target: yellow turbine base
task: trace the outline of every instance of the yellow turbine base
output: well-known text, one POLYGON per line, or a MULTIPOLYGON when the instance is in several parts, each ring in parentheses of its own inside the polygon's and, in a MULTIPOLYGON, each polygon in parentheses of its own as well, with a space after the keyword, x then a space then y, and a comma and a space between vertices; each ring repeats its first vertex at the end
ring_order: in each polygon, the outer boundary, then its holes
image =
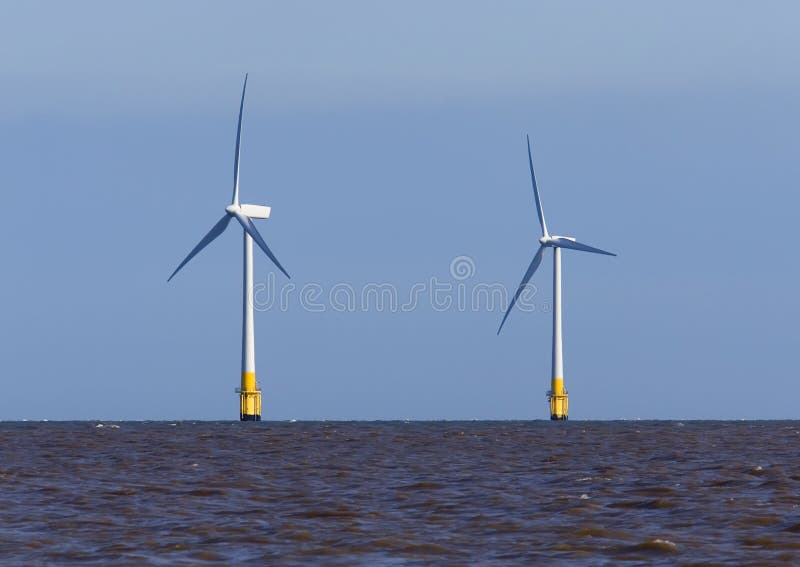
POLYGON ((240 403, 240 421, 261 421, 261 391, 257 387, 255 376, 255 372, 243 372, 241 376, 240 403))
POLYGON ((550 409, 550 416, 551 420, 568 420, 568 394, 564 386, 564 379, 560 378, 552 378, 551 389, 548 393, 548 398, 550 409))

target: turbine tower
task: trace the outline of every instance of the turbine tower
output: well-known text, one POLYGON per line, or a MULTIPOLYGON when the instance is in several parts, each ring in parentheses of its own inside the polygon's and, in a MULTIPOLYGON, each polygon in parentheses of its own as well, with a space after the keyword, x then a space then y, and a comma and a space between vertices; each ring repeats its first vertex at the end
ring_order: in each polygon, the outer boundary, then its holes
POLYGON ((286 277, 290 277, 265 242, 251 219, 267 219, 270 215, 271 208, 267 206, 244 204, 239 204, 239 171, 242 116, 247 80, 246 73, 241 98, 236 139, 232 203, 225 208, 225 214, 211 229, 178 266, 167 281, 171 280, 178 272, 185 265, 204 248, 225 231, 231 219, 235 218, 243 228, 244 240, 242 355, 241 378, 241 387, 237 390, 240 395, 240 421, 261 421, 261 392, 256 381, 255 372, 253 300, 253 240, 286 277))
POLYGON ((542 231, 542 236, 539 240, 540 245, 531 262, 504 316, 497 333, 499 334, 514 305, 539 266, 547 248, 552 248, 554 253, 553 288, 553 320, 551 389, 547 392, 550 409, 550 420, 568 420, 568 394, 564 386, 562 346, 562 326, 561 307, 562 303, 561 286, 561 248, 607 255, 616 256, 615 254, 577 242, 575 238, 563 236, 549 235, 534 174, 529 136, 527 140, 529 163, 532 184, 538 216, 542 231))

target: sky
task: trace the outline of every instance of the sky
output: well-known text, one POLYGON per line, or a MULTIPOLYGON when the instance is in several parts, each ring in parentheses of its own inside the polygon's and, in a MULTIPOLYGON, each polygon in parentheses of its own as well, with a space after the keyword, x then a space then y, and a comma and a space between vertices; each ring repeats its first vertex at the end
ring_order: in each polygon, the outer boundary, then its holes
POLYGON ((230 204, 238 102, 244 73, 249 73, 242 139, 241 199, 273 207, 271 219, 257 221, 260 232, 292 277, 289 283, 263 255, 256 255, 256 363, 266 419, 546 419, 550 370, 552 258, 549 253, 536 275, 529 310, 515 310, 497 337, 503 306, 472 302, 475 286, 499 285, 513 293, 536 249, 540 236, 527 165, 525 134, 530 134, 548 229, 619 254, 614 258, 567 251, 563 253, 564 363, 572 419, 798 419, 798 266, 795 249, 800 176, 800 6, 793 2, 409 2, 397 3, 28 2, 7 4, 0 22, 0 175, 5 214, 1 226, 0 419, 237 419, 241 345, 242 235, 234 224, 167 284, 167 277, 230 204), (398 306, 361 301, 370 289, 396 295, 398 306))

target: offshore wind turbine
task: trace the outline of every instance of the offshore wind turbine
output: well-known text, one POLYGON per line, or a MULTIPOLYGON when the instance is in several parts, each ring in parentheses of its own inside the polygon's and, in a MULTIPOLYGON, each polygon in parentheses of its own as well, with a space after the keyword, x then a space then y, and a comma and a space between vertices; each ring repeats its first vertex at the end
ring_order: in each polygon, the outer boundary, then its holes
POLYGON ((561 248, 613 256, 616 254, 577 242, 575 238, 564 236, 549 235, 535 178, 529 137, 526 135, 531 179, 539 222, 542 230, 542 236, 539 240, 540 245, 531 262, 504 316, 497 333, 499 334, 515 303, 541 263, 547 248, 552 248, 554 255, 553 284, 553 321, 551 389, 547 392, 550 409, 551 420, 568 420, 568 393, 564 386, 562 344, 561 248))
POLYGON ((193 257, 225 231, 231 219, 235 218, 243 228, 244 242, 243 303, 241 386, 237 390, 240 395, 240 421, 261 421, 261 392, 256 381, 255 372, 253 302, 253 240, 286 277, 290 277, 270 249, 256 228, 252 219, 268 219, 272 207, 239 203, 239 172, 242 117, 247 81, 246 73, 241 97, 236 138, 232 203, 225 208, 225 214, 210 230, 178 266, 167 281, 171 280, 193 257))

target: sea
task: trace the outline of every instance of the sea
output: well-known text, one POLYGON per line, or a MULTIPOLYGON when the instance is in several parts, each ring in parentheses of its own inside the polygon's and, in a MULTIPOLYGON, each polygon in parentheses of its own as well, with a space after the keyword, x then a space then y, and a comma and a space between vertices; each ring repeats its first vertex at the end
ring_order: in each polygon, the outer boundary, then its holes
POLYGON ((800 565, 800 421, 626 421, 614 422, 550 421, 454 422, 8 422, 0 423, 0 565, 331 565, 800 565))

